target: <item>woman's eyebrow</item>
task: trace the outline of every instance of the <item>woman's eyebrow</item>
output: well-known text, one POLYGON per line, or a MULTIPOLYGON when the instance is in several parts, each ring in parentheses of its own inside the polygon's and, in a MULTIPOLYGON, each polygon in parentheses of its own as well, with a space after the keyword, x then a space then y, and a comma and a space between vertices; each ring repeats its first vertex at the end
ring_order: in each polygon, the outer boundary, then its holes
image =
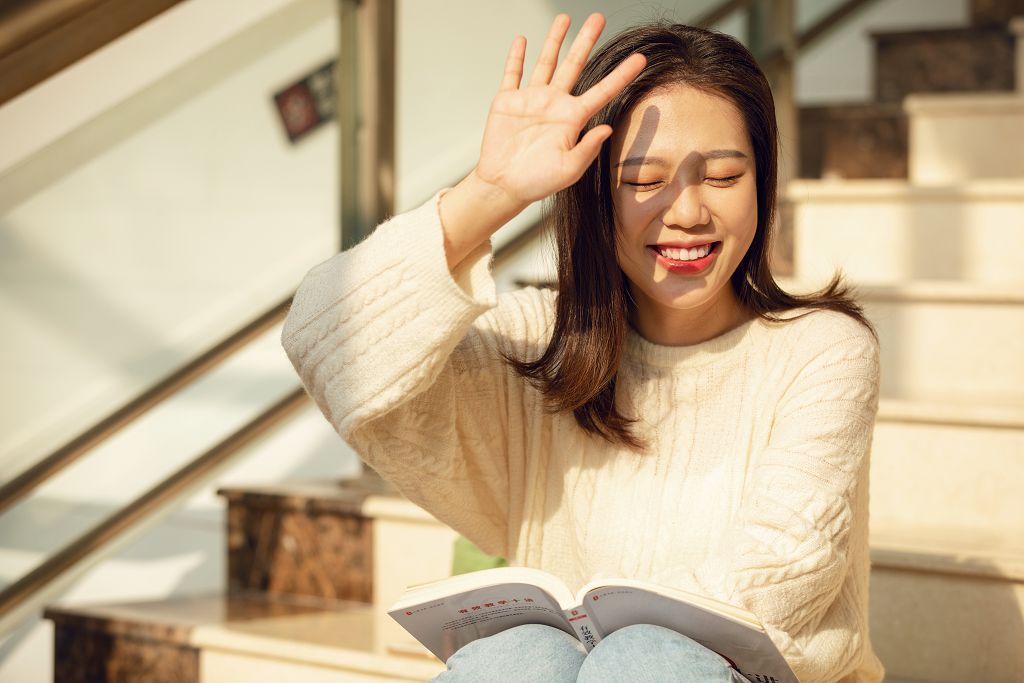
MULTIPOLYGON (((666 161, 658 157, 633 156, 625 159, 615 165, 615 167, 636 166, 651 165, 664 166, 668 165, 666 161)), ((749 157, 740 150, 732 149, 717 149, 701 153, 699 154, 706 160, 710 160, 728 158, 736 158, 745 159, 749 157)))
POLYGON ((702 155, 706 160, 710 159, 733 158, 740 158, 744 159, 748 158, 746 154, 736 149, 719 149, 702 153, 702 155))

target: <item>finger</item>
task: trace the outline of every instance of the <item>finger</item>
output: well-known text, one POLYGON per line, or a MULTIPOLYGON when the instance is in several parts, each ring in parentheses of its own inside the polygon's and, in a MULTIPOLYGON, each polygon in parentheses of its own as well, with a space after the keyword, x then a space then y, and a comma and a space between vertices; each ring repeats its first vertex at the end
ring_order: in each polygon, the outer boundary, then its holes
POLYGON ((608 139, 612 133, 611 126, 603 124, 590 129, 568 154, 569 162, 577 180, 597 156, 604 141, 608 139))
POLYGON ((526 38, 522 36, 517 36, 514 40, 508 54, 506 61, 504 74, 500 90, 515 90, 519 88, 523 72, 523 68, 526 46, 526 38))
POLYGON ((552 80, 551 84, 567 92, 571 90, 579 77, 592 50, 605 26, 605 20, 602 14, 594 13, 586 20, 573 42, 568 54, 563 62, 557 69, 552 80))
POLYGON ((530 80, 530 85, 541 85, 548 84, 555 69, 561 45, 570 25, 570 17, 565 14, 559 14, 553 22, 530 80))
POLYGON ((608 75, 584 93, 579 96, 579 100, 583 105, 589 117, 610 101, 641 73, 646 65, 646 58, 641 53, 634 53, 624 60, 608 75))

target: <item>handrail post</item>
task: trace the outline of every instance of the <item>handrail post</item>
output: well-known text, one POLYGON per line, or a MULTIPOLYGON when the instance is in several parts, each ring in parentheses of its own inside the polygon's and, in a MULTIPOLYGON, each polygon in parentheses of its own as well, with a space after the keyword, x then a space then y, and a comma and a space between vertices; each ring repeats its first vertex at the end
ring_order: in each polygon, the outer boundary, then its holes
POLYGON ((394 212, 395 163, 395 0, 338 0, 339 38, 339 55, 336 69, 340 157, 339 172, 341 249, 346 249, 358 243, 378 224, 394 212))
POLYGON ((794 0, 754 0, 749 7, 748 42, 752 53, 759 61, 772 89, 779 135, 778 189, 777 193, 775 241, 772 245, 771 259, 777 274, 789 274, 792 270, 792 209, 787 193, 788 183, 798 175, 799 149, 798 111, 795 100, 795 62, 797 51, 794 0))
POLYGON ((797 114, 794 69, 797 43, 793 0, 754 0, 750 6, 750 19, 748 25, 750 50, 761 64, 771 86, 775 103, 780 141, 780 162, 779 188, 781 196, 789 180, 796 176, 798 155, 797 114))

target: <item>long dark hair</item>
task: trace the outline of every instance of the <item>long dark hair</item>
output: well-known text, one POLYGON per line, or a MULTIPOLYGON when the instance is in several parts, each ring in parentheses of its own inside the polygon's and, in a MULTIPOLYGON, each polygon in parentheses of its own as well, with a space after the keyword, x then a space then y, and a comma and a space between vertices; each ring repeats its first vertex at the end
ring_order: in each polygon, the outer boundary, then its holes
MULTIPOLYGON (((612 197, 610 142, 606 140, 598 156, 577 183, 553 195, 549 210, 556 235, 558 254, 558 291, 555 323, 550 343, 541 358, 531 361, 504 356, 513 368, 540 389, 551 412, 572 410, 578 424, 586 431, 641 451, 647 445, 629 428, 635 420, 620 414, 615 403, 616 380, 628 328, 631 303, 627 280, 616 259, 616 233, 612 197)), ((730 280, 739 301, 762 319, 779 320, 779 313, 802 307, 841 311, 873 330, 837 274, 826 289, 800 297, 781 290, 769 269, 769 258, 775 214, 777 186, 778 138, 773 97, 767 80, 749 51, 739 42, 723 33, 660 21, 627 29, 607 42, 587 63, 573 91, 576 96, 592 87, 632 53, 644 53, 648 63, 641 74, 588 122, 583 131, 604 123, 614 126, 643 98, 657 88, 680 83, 724 97, 736 106, 743 118, 754 151, 758 216, 754 239, 730 280)))

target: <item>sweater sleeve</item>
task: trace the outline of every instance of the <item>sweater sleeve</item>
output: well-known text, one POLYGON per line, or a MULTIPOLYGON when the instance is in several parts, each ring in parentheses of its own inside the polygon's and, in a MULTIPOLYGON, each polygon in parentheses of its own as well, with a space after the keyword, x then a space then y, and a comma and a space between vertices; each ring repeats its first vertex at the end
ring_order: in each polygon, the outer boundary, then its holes
POLYGON ((413 501, 490 553, 504 555, 507 549, 508 472, 506 366, 496 351, 501 327, 498 315, 483 315, 498 306, 494 282, 489 271, 491 248, 489 241, 470 254, 453 272, 447 268, 437 204, 440 193, 424 205, 385 222, 361 243, 313 268, 299 286, 282 333, 282 343, 307 390, 334 428, 371 467, 413 501))
POLYGON ((867 634, 867 595, 858 595, 850 574, 852 561, 869 563, 867 543, 867 468, 878 402, 879 356, 876 340, 862 325, 838 313, 817 314, 835 323, 799 339, 803 360, 778 405, 767 448, 754 460, 737 516, 722 542, 720 552, 698 567, 693 578, 706 594, 742 606, 758 616, 803 683, 823 683, 838 680, 858 666, 867 634))

